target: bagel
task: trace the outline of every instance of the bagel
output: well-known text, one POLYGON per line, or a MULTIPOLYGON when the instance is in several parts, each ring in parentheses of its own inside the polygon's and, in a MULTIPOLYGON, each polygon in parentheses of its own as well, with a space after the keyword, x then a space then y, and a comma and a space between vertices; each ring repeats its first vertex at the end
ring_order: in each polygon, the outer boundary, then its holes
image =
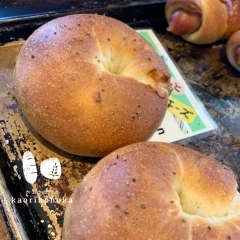
POLYGON ((218 162, 191 149, 169 143, 143 142, 129 145, 114 151, 100 160, 76 187, 71 197, 72 201, 68 203, 65 213, 62 234, 62 240, 73 239, 113 240, 117 239, 140 240, 158 240, 217 239, 240 239, 240 197, 237 191, 237 182, 233 171, 218 162))
POLYGON ((14 86, 16 99, 25 117, 40 135, 59 148, 71 153, 84 156, 103 156, 120 147, 132 143, 146 140, 157 130, 165 115, 167 107, 169 93, 171 90, 170 75, 166 66, 162 59, 144 38, 139 35, 136 31, 121 21, 109 17, 92 14, 75 14, 52 20, 39 28, 27 39, 18 56, 14 72, 14 86))

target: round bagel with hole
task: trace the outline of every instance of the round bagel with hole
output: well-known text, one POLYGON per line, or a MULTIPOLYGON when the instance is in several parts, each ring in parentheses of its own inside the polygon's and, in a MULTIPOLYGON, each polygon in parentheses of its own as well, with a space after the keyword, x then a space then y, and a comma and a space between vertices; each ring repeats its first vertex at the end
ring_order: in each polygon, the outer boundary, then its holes
POLYGON ((35 31, 26 41, 21 49, 17 59, 14 74, 14 86, 16 98, 21 109, 26 118, 40 135, 59 148, 71 153, 84 156, 103 156, 120 147, 132 143, 146 140, 157 130, 165 115, 167 107, 169 94, 171 89, 169 72, 163 60, 150 44, 133 29, 121 21, 109 17, 92 14, 76 14, 55 19, 45 24, 35 31))
POLYGON ((236 239, 240 239, 240 197, 237 187, 236 178, 232 170, 212 159, 188 148, 168 143, 144 142, 129 145, 114 151, 100 160, 78 185, 71 196, 72 202, 68 203, 64 218, 63 233, 63 240, 71 239, 76 240, 90 239, 99 240, 131 239, 146 240, 170 240, 236 239))

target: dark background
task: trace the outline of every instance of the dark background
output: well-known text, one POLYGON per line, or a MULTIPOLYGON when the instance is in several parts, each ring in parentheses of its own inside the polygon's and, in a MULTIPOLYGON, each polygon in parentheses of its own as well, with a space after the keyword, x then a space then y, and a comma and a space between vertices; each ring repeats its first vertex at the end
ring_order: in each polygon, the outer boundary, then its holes
POLYGON ((165 21, 164 16, 164 8, 166 0, 150 0, 146 1, 132 0, 124 0, 120 1, 116 0, 90 0, 86 1, 62 0, 55 1, 51 0, 46 1, 42 0, 7 0, 3 1, 0 1, 0 45, 21 38, 25 39, 37 28, 44 23, 54 18, 70 14, 81 13, 92 13, 103 14, 120 20, 134 27, 139 26, 144 27, 152 25, 157 21, 165 21))

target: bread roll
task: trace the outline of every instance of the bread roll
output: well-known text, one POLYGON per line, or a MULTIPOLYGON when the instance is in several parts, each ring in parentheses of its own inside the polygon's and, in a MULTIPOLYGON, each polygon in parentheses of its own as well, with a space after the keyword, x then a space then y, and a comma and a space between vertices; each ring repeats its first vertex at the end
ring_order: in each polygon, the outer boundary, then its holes
POLYGON ((62 234, 63 240, 87 239, 98 240, 119 240, 123 239, 134 240, 184 240, 191 239, 195 240, 212 239, 240 239, 240 196, 237 190, 237 184, 235 175, 230 169, 214 160, 190 149, 172 144, 164 143, 144 142, 126 146, 113 152, 99 161, 97 165, 88 173, 75 189, 71 197, 73 203, 68 203, 65 214, 62 234))
POLYGON ((45 138, 51 143, 64 150, 71 153, 84 156, 103 156, 117 148, 132 143, 146 140, 157 130, 165 115, 167 107, 169 93, 171 89, 169 72, 163 60, 147 42, 134 30, 125 24, 115 19, 109 17, 91 14, 77 14, 55 19, 38 28, 26 41, 19 54, 16 64, 14 75, 14 85, 16 98, 25 116, 32 126, 45 138))
POLYGON ((231 35, 227 42, 226 47, 226 54, 228 59, 231 64, 236 70, 240 71, 240 30, 231 35))
POLYGON ((165 11, 166 18, 169 25, 168 30, 174 34, 178 35, 190 42, 197 44, 203 44, 212 43, 220 39, 227 39, 236 31, 240 29, 240 0, 230 0, 226 1, 216 0, 167 0, 165 11))

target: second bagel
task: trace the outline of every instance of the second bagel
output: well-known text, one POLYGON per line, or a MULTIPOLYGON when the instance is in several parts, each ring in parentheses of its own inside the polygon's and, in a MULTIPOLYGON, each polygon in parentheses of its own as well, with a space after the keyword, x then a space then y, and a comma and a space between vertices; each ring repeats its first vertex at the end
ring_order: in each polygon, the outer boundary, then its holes
POLYGON ((103 240, 114 240, 118 239, 137 240, 213 240, 240 239, 240 195, 238 191, 236 177, 233 171, 215 160, 191 149, 172 144, 156 142, 143 142, 129 145, 114 151, 100 160, 76 187, 71 197, 71 201, 67 206, 64 217, 62 240, 82 240, 86 239, 103 240))

